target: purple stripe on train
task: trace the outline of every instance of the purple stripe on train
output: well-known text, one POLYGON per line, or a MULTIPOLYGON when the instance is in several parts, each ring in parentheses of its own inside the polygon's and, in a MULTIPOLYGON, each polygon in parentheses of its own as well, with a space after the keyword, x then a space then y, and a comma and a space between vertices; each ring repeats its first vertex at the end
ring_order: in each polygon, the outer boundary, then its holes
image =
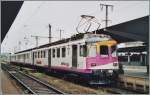
POLYGON ((109 64, 115 62, 119 61, 118 60, 118 57, 114 57, 110 56, 106 57, 103 57, 98 54, 97 53, 96 57, 87 57, 86 60, 86 68, 88 69, 93 66, 96 66, 109 64))

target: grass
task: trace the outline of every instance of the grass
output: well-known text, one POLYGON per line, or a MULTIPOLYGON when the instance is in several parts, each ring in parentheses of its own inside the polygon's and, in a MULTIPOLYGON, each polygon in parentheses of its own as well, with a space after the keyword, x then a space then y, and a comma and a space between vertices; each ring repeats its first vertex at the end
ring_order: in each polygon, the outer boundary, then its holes
POLYGON ((66 81, 62 79, 59 79, 55 77, 49 76, 45 74, 41 73, 29 73, 32 75, 38 78, 46 81, 52 85, 53 86, 61 90, 66 93, 73 94, 106 94, 106 91, 100 90, 102 89, 97 90, 87 87, 81 85, 75 84, 71 82, 66 81))

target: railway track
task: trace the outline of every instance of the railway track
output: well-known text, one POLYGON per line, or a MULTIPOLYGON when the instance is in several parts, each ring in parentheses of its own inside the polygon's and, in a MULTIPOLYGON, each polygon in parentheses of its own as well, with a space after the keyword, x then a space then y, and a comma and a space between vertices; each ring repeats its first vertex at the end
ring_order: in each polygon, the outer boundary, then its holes
POLYGON ((24 87, 27 93, 32 94, 64 94, 63 92, 55 88, 50 85, 43 82, 33 77, 21 72, 17 70, 11 66, 9 64, 9 66, 5 64, 2 64, 2 69, 6 71, 16 80, 24 87))
MULTIPOLYGON (((138 90, 139 91, 135 90, 129 89, 126 88, 125 90, 124 86, 119 85, 119 87, 117 84, 111 87, 97 87, 104 90, 108 92, 108 93, 117 94, 136 94, 141 93, 139 94, 144 94, 145 92, 138 90)), ((17 69, 19 68, 15 68, 15 65, 14 68, 11 69, 17 69)), ((75 81, 71 81, 69 82, 73 82, 75 81)), ((23 75, 26 76, 26 75, 27 74, 23 75)), ((82 85, 82 84, 83 83, 79 84, 82 85)), ((34 78, 35 78, 35 77, 31 77, 34 78)), ((8 68, 10 68, 9 66, 8 68)), ((13 73, 12 71, 11 73, 13 73)), ((20 73, 21 73, 21 72, 20 71, 20 73)), ((37 79, 38 78, 36 78, 36 79, 37 79)), ((78 84, 78 83, 77 82, 77 84, 78 84)), ((84 84, 83 85, 84 87, 84 84)), ((87 86, 87 85, 86 84, 86 86, 87 86)), ((90 86, 89 85, 89 87, 90 87, 90 86)), ((92 86, 92 88, 93 88, 93 87, 92 86)), ((94 88, 95 88, 95 87, 94 86, 94 88)), ((98 89, 97 88, 97 90, 98 90, 98 89)))

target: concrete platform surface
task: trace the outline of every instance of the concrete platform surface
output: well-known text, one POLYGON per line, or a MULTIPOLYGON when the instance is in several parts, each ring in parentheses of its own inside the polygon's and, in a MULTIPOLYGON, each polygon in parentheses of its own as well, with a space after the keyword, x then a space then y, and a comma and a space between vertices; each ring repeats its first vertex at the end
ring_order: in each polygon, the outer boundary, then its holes
POLYGON ((19 86, 17 85, 15 80, 11 79, 9 75, 7 75, 7 73, 1 70, 1 66, 0 68, 1 74, 1 94, 0 95, 9 94, 23 94, 23 92, 19 86))
POLYGON ((149 79, 149 74, 147 74, 147 70, 146 66, 123 66, 125 76, 126 75, 138 77, 149 79))

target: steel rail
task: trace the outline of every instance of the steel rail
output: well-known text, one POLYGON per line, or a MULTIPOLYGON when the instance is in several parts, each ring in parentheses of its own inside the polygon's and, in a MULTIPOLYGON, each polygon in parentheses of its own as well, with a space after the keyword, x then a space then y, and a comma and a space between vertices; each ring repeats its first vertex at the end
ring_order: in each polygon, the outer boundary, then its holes
POLYGON ((16 80, 27 90, 31 93, 36 95, 39 94, 65 94, 65 93, 48 84, 47 84, 40 80, 26 74, 22 72, 15 70, 14 69, 14 68, 5 64, 5 65, 3 64, 2 68, 7 72, 16 80), (34 85, 33 85, 29 83, 34 83, 34 85))

